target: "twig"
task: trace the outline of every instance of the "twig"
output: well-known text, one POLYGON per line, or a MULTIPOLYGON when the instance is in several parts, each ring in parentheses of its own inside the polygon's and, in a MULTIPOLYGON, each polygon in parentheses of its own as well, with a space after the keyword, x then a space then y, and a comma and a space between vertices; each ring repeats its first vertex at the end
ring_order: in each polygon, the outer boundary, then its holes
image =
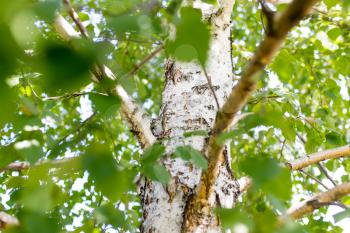
POLYGON ((155 50, 147 56, 139 63, 132 68, 128 73, 128 75, 133 75, 145 64, 154 57, 160 52, 164 49, 164 44, 161 45, 155 50))
POLYGON ((283 158, 283 153, 286 142, 286 139, 284 139, 282 143, 282 146, 280 151, 280 155, 278 160, 281 160, 282 156, 283 158))
POLYGON ((279 222, 284 222, 288 219, 298 219, 302 217, 307 214, 311 213, 315 210, 327 205, 334 204, 334 201, 337 201, 343 197, 350 194, 350 182, 349 182, 342 184, 335 187, 325 192, 320 193, 292 207, 286 211, 286 213, 278 218, 279 222))
POLYGON ((309 173, 304 171, 303 169, 298 170, 303 174, 309 177, 325 188, 327 190, 329 190, 329 188, 316 177, 309 173))
POLYGON ((70 0, 63 0, 63 2, 66 8, 69 15, 72 19, 78 28, 80 32, 83 37, 88 38, 89 36, 87 31, 85 27, 82 23, 78 15, 75 11, 71 4, 70 0))
POLYGON ((76 128, 65 135, 55 143, 55 145, 51 148, 49 148, 46 154, 46 157, 49 157, 51 154, 53 148, 59 145, 67 139, 70 135, 74 134, 79 133, 84 126, 91 120, 96 116, 96 112, 95 112, 92 114, 78 125, 76 128))
MULTIPOLYGON (((332 182, 335 187, 336 185, 335 181, 331 178, 331 177, 321 162, 319 162, 315 164, 319 165, 318 166, 321 172, 332 182)), ((299 134, 297 132, 297 137, 301 140, 304 145, 306 144, 306 140, 299 134)))
POLYGON ((336 182, 335 182, 329 174, 328 172, 321 162, 317 163, 317 165, 320 170, 328 179, 334 186, 337 186, 336 182))
POLYGON ((220 107, 217 96, 216 95, 215 91, 212 84, 211 79, 206 70, 204 66, 202 66, 203 71, 208 83, 208 85, 214 97, 217 107, 218 111, 220 108, 220 107))
POLYGON ((54 96, 42 98, 43 101, 50 100, 51 100, 68 99, 82 96, 86 95, 95 94, 105 96, 107 96, 108 95, 104 93, 94 92, 74 92, 76 93, 71 93, 65 94, 61 96, 54 96))

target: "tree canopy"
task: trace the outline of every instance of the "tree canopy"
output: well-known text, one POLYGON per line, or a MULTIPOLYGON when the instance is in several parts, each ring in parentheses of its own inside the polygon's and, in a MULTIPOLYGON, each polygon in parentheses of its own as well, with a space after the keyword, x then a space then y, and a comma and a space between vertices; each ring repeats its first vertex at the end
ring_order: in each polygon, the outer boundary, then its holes
MULTIPOLYGON (((141 213, 137 185, 144 176, 166 185, 171 176, 158 160, 165 154, 164 146, 140 135, 138 121, 129 123, 124 119, 146 113, 154 118, 161 113, 161 94, 164 86, 165 58, 170 57, 183 61, 197 60, 204 67, 206 63, 211 29, 202 18, 202 13, 193 7, 181 7, 182 0, 71 0, 14 0, 0 2, 0 199, 0 227, 11 226, 3 217, 15 216, 13 227, 6 227, 6 232, 139 232, 141 213), (58 17, 74 29, 70 35, 64 35, 57 27, 58 17)), ((350 127, 350 26, 349 1, 323 0, 316 4, 309 15, 291 30, 282 48, 259 76, 257 88, 241 111, 239 121, 228 131, 219 135, 216 141, 231 143, 232 167, 235 177, 250 177, 252 185, 240 198, 234 209, 216 209, 224 228, 242 227, 250 232, 343 232, 338 223, 349 224, 350 195, 335 200, 295 223, 280 224, 280 218, 290 206, 349 181, 350 167, 349 159, 350 127), (314 155, 324 150, 334 150, 326 161, 322 158, 309 166, 293 168, 296 159, 314 155)), ((239 80, 260 43, 269 32, 268 20, 259 1, 236 0, 231 17, 233 75, 239 80)), ((187 146, 177 148, 173 156, 181 158, 204 170, 208 169, 208 162, 200 152, 187 146)), ((273 5, 276 16, 284 11, 288 4, 273 5)), ((186 132, 186 136, 211 134, 204 131, 186 132)), ((207 4, 217 4, 216 0, 202 0, 207 4)))

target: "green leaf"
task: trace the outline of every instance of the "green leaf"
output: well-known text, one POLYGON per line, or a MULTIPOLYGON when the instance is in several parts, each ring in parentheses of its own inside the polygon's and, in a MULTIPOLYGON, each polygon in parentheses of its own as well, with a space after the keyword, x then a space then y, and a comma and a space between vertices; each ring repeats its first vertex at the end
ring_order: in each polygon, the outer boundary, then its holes
POLYGON ((216 210, 216 211, 221 221, 221 223, 224 229, 231 229, 235 226, 239 224, 244 224, 250 231, 253 230, 254 225, 254 221, 249 216, 241 207, 236 207, 232 209, 221 208, 217 209, 216 210))
POLYGON ((345 218, 350 218, 350 209, 349 209, 342 211, 334 215, 333 216, 334 220, 336 223, 344 219, 345 218))
POLYGON ((285 49, 282 49, 274 60, 271 66, 273 70, 277 73, 282 82, 287 82, 290 80, 291 76, 294 72, 294 67, 293 63, 295 62, 295 58, 285 49))
POLYGON ((147 164, 156 162, 157 160, 163 156, 165 151, 165 147, 157 142, 150 147, 146 149, 141 157, 143 158, 141 160, 142 164, 147 164))
POLYGON ((122 36, 123 34, 127 32, 131 33, 135 33, 139 31, 140 31, 139 17, 134 15, 121 15, 111 18, 109 18, 108 23, 108 24, 114 31, 118 36, 122 36))
POLYGON ((41 1, 35 4, 33 8, 35 13, 42 19, 50 23, 52 23, 54 20, 56 11, 59 9, 61 1, 57 0, 44 0, 46 1, 41 1))
POLYGON ((326 142, 331 145, 339 146, 344 144, 343 137, 339 133, 335 132, 330 132, 325 135, 326 139, 326 142))
POLYGON ((24 159, 24 160, 29 162, 32 164, 33 164, 38 161, 38 160, 44 156, 44 153, 42 147, 37 140, 26 140, 18 142, 14 145, 15 148, 18 152, 24 159))
POLYGON ((21 158, 21 154, 12 146, 14 145, 11 145, 7 146, 0 146, 0 168, 2 168, 14 161, 19 159, 21 158))
POLYGON ((329 9, 337 5, 338 3, 338 1, 336 0, 324 0, 324 2, 326 5, 328 9, 329 9))
POLYGON ((281 166, 277 161, 272 159, 258 158, 245 158, 240 164, 240 169, 248 175, 253 178, 253 186, 256 190, 260 188, 266 193, 274 195, 274 196, 283 200, 288 200, 291 195, 291 190, 292 184, 290 176, 290 171, 286 168, 281 166), (283 189, 279 188, 283 185, 283 189))
POLYGON ((131 176, 130 172, 123 170, 117 166, 116 162, 111 154, 104 145, 96 144, 88 149, 86 153, 82 158, 82 165, 84 169, 88 171, 92 179, 95 181, 97 189, 110 199, 115 201, 122 197, 123 193, 127 191, 130 185, 131 176))
POLYGON ((119 110, 121 103, 120 98, 119 98, 116 96, 109 95, 107 96, 99 94, 92 93, 90 94, 89 95, 89 99, 90 98, 93 104, 94 109, 98 112, 102 114, 104 114, 105 117, 110 118, 115 116, 115 115, 119 110))
POLYGON ((328 37, 332 40, 336 40, 342 33, 341 29, 340 29, 336 27, 337 28, 333 28, 327 32, 328 37))
POLYGON ((106 224, 110 224, 116 228, 118 227, 122 227, 124 228, 126 227, 124 213, 119 210, 111 204, 107 204, 99 207, 95 210, 95 214, 97 222, 101 224, 102 223, 106 224))
POLYGON ((204 2, 210 4, 217 4, 217 0, 201 0, 204 2))
POLYGON ((157 181, 165 185, 169 182, 171 177, 169 173, 164 166, 163 166, 156 163, 152 164, 147 164, 143 166, 143 171, 144 175, 152 180, 157 181))
POLYGON ((288 221, 281 227, 277 229, 274 233, 297 233, 308 232, 304 227, 297 223, 290 221, 288 221))
POLYGON ((190 61, 196 59, 203 65, 205 64, 209 47, 210 32, 207 25, 202 22, 202 15, 200 10, 194 9, 189 7, 185 7, 181 9, 181 16, 179 21, 176 25, 176 37, 174 41, 170 41, 167 46, 167 52, 176 57, 177 59, 185 61, 190 61))
POLYGON ((208 136, 208 131, 202 130, 195 130, 197 131, 192 131, 186 132, 183 134, 185 138, 186 137, 199 136, 208 136))
POLYGON ((62 197, 61 191, 59 187, 50 182, 42 185, 41 186, 37 185, 32 185, 23 189, 21 192, 21 202, 26 210, 43 213, 50 210, 59 203, 62 197))
POLYGON ((28 233, 59 233, 60 231, 59 221, 49 216, 48 214, 44 213, 21 211, 19 215, 19 220, 21 224, 19 228, 19 231, 15 231, 15 232, 28 233))
POLYGON ((179 146, 181 147, 177 147, 174 153, 175 157, 179 157, 185 160, 191 160, 195 166, 196 166, 205 170, 207 169, 208 165, 207 161, 202 154, 198 151, 194 149, 190 146, 179 146))
POLYGON ((9 28, 6 24, 1 21, 0 22, 0 35, 2 35, 0 39, 0 82, 2 82, 0 85, 4 85, 4 78, 6 77, 14 71, 17 65, 17 58, 22 55, 21 49, 15 40, 9 28))
POLYGON ((44 75, 46 88, 50 91, 54 93, 58 91, 73 92, 87 84, 91 81, 89 71, 93 64, 96 58, 96 51, 94 51, 94 45, 87 41, 82 39, 72 41, 74 48, 71 47, 61 42, 53 41, 46 42, 42 47, 40 55, 38 58, 39 69, 44 75))

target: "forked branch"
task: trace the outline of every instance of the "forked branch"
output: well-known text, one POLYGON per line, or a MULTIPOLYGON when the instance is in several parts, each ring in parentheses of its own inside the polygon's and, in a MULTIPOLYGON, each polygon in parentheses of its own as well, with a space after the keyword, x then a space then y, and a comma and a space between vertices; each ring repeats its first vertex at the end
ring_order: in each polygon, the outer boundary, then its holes
MULTIPOLYGON (((222 163, 224 158, 222 151, 225 146, 217 143, 217 137, 222 133, 228 130, 237 114, 243 107, 246 103, 249 97, 256 88, 258 80, 258 74, 269 64, 280 48, 285 40, 289 31, 303 19, 310 11, 317 0, 294 0, 285 11, 279 15, 275 15, 268 33, 258 48, 252 59, 246 67, 239 82, 233 89, 230 95, 222 107, 218 112, 215 121, 213 129, 210 136, 208 146, 206 152, 208 159, 208 169, 202 173, 199 189, 194 198, 193 203, 190 208, 195 208, 188 211, 191 213, 198 213, 199 218, 206 218, 210 213, 209 200, 213 193, 218 173, 219 167, 222 163)), ((194 231, 204 219, 189 219, 186 215, 185 220, 185 231, 190 232, 194 231)))
POLYGON ((317 1, 318 0, 294 0, 289 6, 281 15, 274 18, 272 33, 267 34, 265 38, 260 45, 252 59, 244 70, 241 78, 237 85, 233 89, 230 95, 225 103, 217 114, 214 126, 209 141, 207 152, 209 166, 207 172, 203 172, 201 179, 200 187, 198 197, 201 200, 208 200, 213 190, 218 171, 218 167, 222 162, 223 157, 222 155, 223 145, 219 145, 216 141, 218 136, 229 128, 236 115, 246 103, 250 95, 256 88, 258 80, 257 76, 273 58, 274 56, 282 45, 289 31, 301 20, 307 15, 317 1))

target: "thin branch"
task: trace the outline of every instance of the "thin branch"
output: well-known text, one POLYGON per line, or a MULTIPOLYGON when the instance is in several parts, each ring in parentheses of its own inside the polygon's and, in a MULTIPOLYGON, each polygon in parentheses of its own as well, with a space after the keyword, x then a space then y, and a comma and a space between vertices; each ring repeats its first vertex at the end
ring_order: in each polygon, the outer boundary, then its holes
POLYGON ((46 153, 46 157, 50 157, 52 150, 55 147, 58 146, 66 140, 70 135, 80 133, 80 132, 84 126, 96 116, 96 114, 95 112, 92 114, 87 118, 83 121, 76 127, 72 130, 70 131, 56 142, 54 147, 53 148, 49 148, 49 149, 46 153))
POLYGON ((280 152, 279 159, 277 160, 281 160, 283 156, 283 152, 286 144, 286 140, 284 137, 284 140, 282 142, 282 146, 280 152))
POLYGON ((147 56, 139 63, 132 68, 131 71, 128 72, 128 75, 132 75, 136 74, 136 73, 140 68, 154 57, 160 52, 164 49, 164 44, 161 45, 151 53, 147 56))
POLYGON ((211 91, 214 97, 218 111, 220 108, 220 107, 217 96, 216 95, 216 94, 211 81, 211 77, 208 74, 204 66, 202 66, 203 71, 208 83, 209 88, 211 91))
POLYGON ((343 197, 350 194, 350 182, 349 182, 342 184, 331 189, 325 192, 320 193, 294 206, 287 210, 285 214, 279 217, 279 222, 284 222, 288 219, 293 219, 295 220, 300 218, 307 214, 311 213, 315 210, 327 205, 334 204, 335 201, 337 201, 343 197))
MULTIPOLYGON (((317 165, 322 173, 332 182, 335 187, 337 185, 335 181, 333 180, 329 174, 326 169, 321 162, 318 162, 317 165)), ((298 133, 297 132, 297 136, 305 146, 306 143, 306 140, 298 133)))
POLYGON ((16 226, 20 225, 19 224, 19 222, 17 218, 6 213, 2 211, 0 213, 0 229, 4 229, 16 226))
POLYGON ((78 15, 75 11, 71 4, 70 0, 63 0, 63 2, 66 8, 69 15, 72 19, 78 28, 80 32, 83 37, 88 38, 89 36, 87 31, 85 27, 82 23, 78 15))
POLYGON ((344 146, 319 152, 314 153, 305 157, 297 159, 298 160, 287 162, 287 164, 291 170, 298 170, 306 167, 310 165, 318 163, 324 160, 330 159, 334 159, 350 155, 350 145, 345 145, 347 146, 344 146))
POLYGON ((301 169, 299 171, 306 176, 314 180, 314 181, 322 186, 327 190, 329 190, 329 188, 316 177, 313 175, 301 169))
POLYGON ((320 170, 327 178, 334 186, 337 186, 336 182, 335 182, 329 174, 328 172, 321 162, 317 163, 317 165, 320 170))
MULTIPOLYGON (((151 131, 150 126, 151 121, 148 115, 138 106, 134 102, 121 85, 116 85, 114 89, 114 93, 121 99, 122 105, 122 112, 127 120, 131 126, 132 130, 137 137, 140 143, 143 148, 147 147, 153 144, 156 140, 154 136, 151 131)), ((75 37, 79 37, 79 34, 74 29, 62 16, 58 14, 54 23, 54 26, 63 39, 68 40, 75 37)), ((103 65, 103 75, 102 75, 112 80, 116 80, 115 76, 109 68, 103 65)), ((93 80, 98 82, 101 78, 99 73, 92 71, 94 75, 93 80)))
POLYGON ((70 93, 59 96, 53 96, 42 98, 40 98, 44 101, 51 100, 55 100, 68 99, 82 96, 87 95, 94 94, 106 96, 108 95, 104 93, 94 92, 73 92, 75 93, 70 93))

